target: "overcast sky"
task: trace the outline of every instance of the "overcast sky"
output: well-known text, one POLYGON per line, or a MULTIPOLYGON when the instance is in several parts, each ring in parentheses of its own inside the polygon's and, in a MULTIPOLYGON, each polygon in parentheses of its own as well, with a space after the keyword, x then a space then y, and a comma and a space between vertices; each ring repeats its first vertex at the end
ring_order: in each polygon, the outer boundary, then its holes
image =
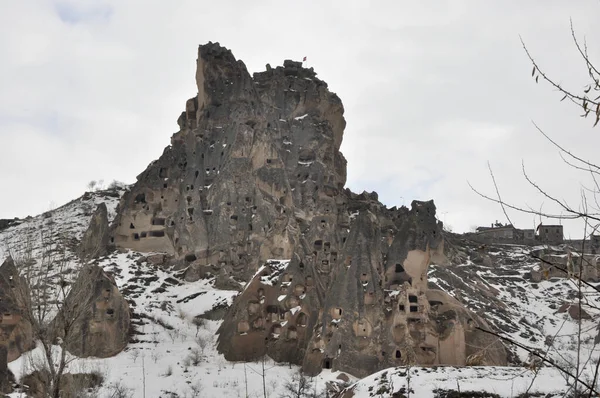
MULTIPOLYGON (((195 64, 198 44, 217 40, 245 62, 250 72, 265 70, 265 64, 281 65, 284 59, 301 60, 303 56, 344 103, 347 123, 342 150, 348 161, 348 185, 354 192, 377 191, 381 201, 389 206, 407 204, 413 199, 435 199, 439 217, 459 232, 497 220, 507 222, 499 208, 473 194, 467 181, 484 191, 494 193, 486 164, 490 161, 505 199, 549 210, 553 207, 530 188, 521 175, 521 160, 539 184, 577 206, 581 182, 589 183, 587 174, 568 170, 553 147, 531 125, 532 119, 551 136, 585 158, 600 161, 600 128, 592 129, 592 120, 580 119, 578 110, 552 89, 531 79, 531 66, 519 42, 519 34, 542 66, 559 81, 580 88, 586 71, 570 38, 569 17, 580 35, 588 38, 592 55, 600 62, 600 2, 593 0, 569 1, 550 0, 442 1, 238 1, 72 0, 66 1, 0 0, 0 219, 37 214, 82 195, 89 180, 132 182, 167 146, 187 99, 195 95, 195 64)), ((533 226, 533 217, 511 213, 514 222, 525 229, 533 226)), ((582 234, 574 225, 568 229, 573 238, 582 234)))

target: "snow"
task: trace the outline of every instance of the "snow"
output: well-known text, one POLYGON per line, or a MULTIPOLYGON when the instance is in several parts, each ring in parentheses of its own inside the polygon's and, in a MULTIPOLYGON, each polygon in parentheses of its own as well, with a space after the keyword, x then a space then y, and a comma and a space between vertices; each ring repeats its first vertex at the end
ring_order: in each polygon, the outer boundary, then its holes
POLYGON ((290 312, 293 316, 294 315, 299 311, 301 310, 301 306, 297 306, 292 308, 291 307, 290 312))
POLYGON ((297 120, 301 120, 307 117, 308 116, 308 112, 307 114, 305 114, 301 116, 296 117, 293 119, 297 120))
POLYGON ((370 398, 374 396, 381 396, 388 397, 402 389, 410 392, 410 396, 422 398, 434 398, 436 390, 458 390, 464 393, 468 391, 484 391, 497 394, 503 397, 515 397, 528 391, 532 394, 536 393, 549 397, 562 397, 569 388, 565 380, 557 370, 552 368, 541 368, 537 373, 532 370, 513 367, 432 367, 428 368, 418 367, 399 367, 386 369, 371 375, 346 388, 354 393, 353 398, 370 398))
MULTIPOLYGON (((192 323, 195 317, 213 309, 229 306, 240 292, 215 289, 213 277, 190 283, 182 280, 181 272, 155 267, 143 260, 147 253, 127 251, 110 255, 100 260, 99 265, 114 275, 117 285, 131 304, 138 333, 123 352, 111 358, 74 358, 67 370, 73 372, 101 372, 106 380, 98 392, 99 397, 111 396, 110 386, 119 382, 131 389, 134 398, 149 397, 192 396, 192 389, 198 382, 203 386, 202 397, 232 397, 245 396, 247 379, 249 397, 262 396, 261 363, 229 363, 216 349, 217 331, 222 321, 207 320, 198 328, 192 323), (196 366, 188 363, 191 353, 200 349, 198 341, 207 343, 196 366)), ((462 264, 450 266, 431 265, 428 277, 430 283, 456 297, 472 310, 483 314, 490 325, 515 341, 548 354, 550 358, 561 363, 575 363, 577 323, 564 313, 557 313, 556 309, 566 300, 573 301, 576 285, 573 280, 555 278, 534 284, 525 275, 538 264, 529 258, 529 248, 501 245, 487 254, 495 257, 493 269, 479 265, 468 259, 462 264), (549 335, 554 340, 551 348, 544 343, 549 335), (490 305, 491 300, 497 300, 499 304, 490 305)), ((409 368, 399 367, 381 371, 358 381, 351 386, 355 398, 370 397, 380 389, 410 389, 415 397, 433 397, 435 389, 452 389, 486 391, 505 397, 514 397, 526 391, 531 384, 530 391, 562 397, 569 387, 560 371, 547 367, 540 368, 538 372, 522 367, 413 367, 409 368)), ((112 196, 97 191, 77 199, 46 214, 27 219, 0 232, 0 262, 7 256, 9 249, 18 253, 29 242, 33 248, 33 255, 39 259, 42 233, 53 236, 65 234, 80 240, 88 224, 91 213, 99 203, 106 202, 110 221, 115 217, 115 210, 124 189, 118 189, 118 195, 112 196)), ((597 322, 585 319, 582 323, 582 357, 585 363, 583 379, 593 378, 593 366, 599 357, 594 341, 597 332, 597 322)), ((300 369, 296 366, 275 363, 267 358, 266 384, 269 396, 275 397, 283 393, 283 383, 300 369)), ((259 269, 252 279, 266 285, 289 284, 281 280, 289 264, 290 259, 270 259, 259 269)), ((30 362, 43 354, 39 346, 8 365, 18 379, 30 372, 30 362)), ((339 373, 326 370, 310 381, 322 392, 326 382, 334 381, 339 373)), ((592 306, 598 306, 600 296, 591 294, 593 289, 585 287, 584 294, 592 306)), ((511 348, 521 361, 526 362, 528 354, 524 350, 511 348)), ((599 311, 587 305, 583 308, 596 318, 599 311)), ((298 306, 289 310, 293 316, 302 309, 298 306)), ((398 291, 385 291, 388 296, 398 295, 398 291)), ((287 296, 280 295, 277 300, 283 301, 287 296)), ((60 354, 59 348, 55 347, 55 356, 60 354)), ((352 220, 360 213, 351 214, 352 220)), ((70 264, 76 266, 73 258, 70 264)))

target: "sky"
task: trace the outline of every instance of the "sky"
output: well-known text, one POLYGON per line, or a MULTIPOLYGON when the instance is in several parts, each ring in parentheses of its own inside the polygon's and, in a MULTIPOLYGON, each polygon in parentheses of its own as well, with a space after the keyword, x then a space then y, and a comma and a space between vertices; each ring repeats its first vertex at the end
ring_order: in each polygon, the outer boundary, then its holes
MULTIPOLYGON (((562 161, 556 149, 534 128, 533 121, 560 144, 588 160, 599 162, 600 127, 592 128, 593 121, 579 117, 580 111, 547 84, 535 83, 520 37, 544 70, 558 81, 579 91, 585 82, 586 69, 571 39, 570 18, 579 37, 588 39, 590 55, 600 62, 599 2, 594 0, 494 1, 469 0, 427 1, 223 1, 181 0, 169 2, 153 0, 0 0, 0 218, 24 217, 47 211, 83 194, 90 180, 133 182, 152 160, 157 159, 177 129, 176 121, 188 99, 196 94, 195 67, 198 45, 211 41, 224 45, 253 72, 265 70, 265 64, 281 65, 285 59, 306 60, 344 103, 347 124, 341 149, 348 161, 348 187, 356 192, 375 191, 386 206, 409 204, 414 199, 435 199, 439 219, 456 232, 466 232, 479 225, 508 221, 499 206, 476 195, 467 184, 493 196, 495 191, 487 166, 489 161, 504 201, 561 213, 523 179, 522 162, 530 176, 543 188, 579 208, 581 186, 592 184, 588 173, 572 169, 562 161)), ((540 218, 510 211, 509 218, 520 228, 533 228, 540 218)), ((567 237, 579 238, 584 234, 580 224, 566 222, 567 237)), ((559 223, 544 218, 543 223, 559 223)))

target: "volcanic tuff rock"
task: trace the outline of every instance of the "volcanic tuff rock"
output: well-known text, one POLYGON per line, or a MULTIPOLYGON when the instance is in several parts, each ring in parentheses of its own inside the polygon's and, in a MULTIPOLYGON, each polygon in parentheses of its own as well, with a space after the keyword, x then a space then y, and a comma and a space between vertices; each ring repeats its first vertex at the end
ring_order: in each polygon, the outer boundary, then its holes
POLYGON ((178 120, 179 128, 161 157, 139 175, 136 185, 123 197, 111 231, 111 240, 116 246, 143 251, 163 251, 187 265, 190 280, 206 273, 219 274, 220 283, 250 281, 234 302, 220 329, 219 350, 230 360, 250 360, 266 353, 277 360, 302 363, 305 371, 313 375, 325 367, 364 375, 385 367, 408 363, 461 365, 474 361, 480 364, 506 364, 504 346, 474 328, 488 325, 444 292, 427 289, 427 273, 430 263, 447 264, 441 223, 436 221, 434 202, 413 201, 410 208, 387 208, 378 201, 377 193, 355 194, 345 188, 347 162, 339 150, 345 125, 342 102, 311 70, 294 61, 250 76, 243 63, 217 43, 199 46, 196 79, 199 94, 190 99, 178 120))
POLYGON ((65 324, 64 319, 74 319, 74 323, 67 325, 69 329, 66 345, 69 352, 80 357, 94 356, 103 358, 115 355, 127 345, 130 322, 129 305, 119 291, 113 279, 98 266, 85 266, 80 272, 68 295, 64 306, 55 321, 57 336, 64 337, 65 324))
POLYGON ((7 363, 17 358, 24 352, 30 349, 34 346, 32 338, 32 330, 31 325, 22 315, 22 302, 18 293, 25 291, 26 287, 25 281, 20 277, 14 263, 13 259, 9 257, 3 263, 0 267, 0 392, 6 391, 7 374, 7 363))
POLYGON ((78 249, 78 254, 82 260, 88 260, 92 258, 99 257, 107 254, 107 248, 109 241, 109 234, 108 213, 107 208, 105 203, 100 203, 91 218, 88 228, 84 234, 78 249))

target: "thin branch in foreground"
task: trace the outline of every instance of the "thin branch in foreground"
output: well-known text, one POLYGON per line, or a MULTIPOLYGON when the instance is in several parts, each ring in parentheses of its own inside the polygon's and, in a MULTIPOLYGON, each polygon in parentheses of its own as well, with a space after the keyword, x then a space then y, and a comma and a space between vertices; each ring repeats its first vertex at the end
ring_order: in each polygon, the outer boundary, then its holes
POLYGON ((538 357, 544 362, 554 367, 576 380, 588 389, 589 389, 591 393, 595 393, 598 394, 598 391, 592 386, 582 380, 577 376, 555 362, 553 360, 541 355, 537 352, 524 345, 490 330, 484 329, 478 326, 474 328, 483 332, 497 337, 501 339, 518 347, 523 349, 532 355, 538 357))

